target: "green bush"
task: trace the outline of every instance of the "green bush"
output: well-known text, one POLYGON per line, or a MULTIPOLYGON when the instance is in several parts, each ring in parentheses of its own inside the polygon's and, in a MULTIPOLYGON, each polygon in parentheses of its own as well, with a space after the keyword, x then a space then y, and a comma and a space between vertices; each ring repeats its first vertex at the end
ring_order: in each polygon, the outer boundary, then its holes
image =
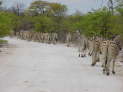
POLYGON ((0 44, 7 44, 9 42, 5 40, 0 40, 0 44))
POLYGON ((12 29, 13 29, 14 25, 13 26, 13 21, 15 17, 15 15, 11 13, 2 11, 0 11, 0 37, 3 37, 10 34, 12 29))

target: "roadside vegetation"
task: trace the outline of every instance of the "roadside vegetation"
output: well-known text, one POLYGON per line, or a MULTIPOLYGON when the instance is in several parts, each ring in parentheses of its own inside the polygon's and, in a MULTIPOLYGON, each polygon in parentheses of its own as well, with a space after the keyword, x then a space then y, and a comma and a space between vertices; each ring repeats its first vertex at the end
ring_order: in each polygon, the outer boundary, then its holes
POLYGON ((0 40, 0 44, 7 44, 9 42, 5 40, 0 40))
POLYGON ((97 10, 90 11, 89 13, 83 14, 77 10, 74 14, 70 15, 67 14, 67 10, 68 10, 66 5, 64 5, 57 3, 52 3, 45 1, 36 1, 31 4, 28 8, 22 11, 20 11, 21 7, 12 7, 11 9, 7 9, 1 8, 0 13, 0 37, 3 37, 9 35, 14 32, 14 33, 19 31, 24 30, 39 32, 55 32, 59 33, 65 32, 69 32, 73 33, 77 31, 78 30, 83 34, 89 37, 94 36, 99 36, 107 38, 111 38, 114 35, 123 35, 123 4, 122 0, 115 0, 117 1, 117 5, 114 9, 114 14, 112 15, 108 8, 109 7, 103 7, 97 10))

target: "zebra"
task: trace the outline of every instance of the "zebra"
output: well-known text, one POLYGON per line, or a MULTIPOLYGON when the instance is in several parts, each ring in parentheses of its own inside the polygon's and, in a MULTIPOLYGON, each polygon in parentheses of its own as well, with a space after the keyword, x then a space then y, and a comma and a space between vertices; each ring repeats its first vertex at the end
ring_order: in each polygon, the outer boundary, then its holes
POLYGON ((19 38, 20 36, 20 32, 16 32, 16 37, 19 38))
POLYGON ((93 46, 93 39, 92 38, 88 38, 88 52, 89 50, 88 55, 91 56, 92 56, 93 46))
POLYGON ((37 37, 37 41, 40 42, 41 42, 41 34, 42 33, 38 32, 37 37))
POLYGON ((117 41, 111 40, 106 40, 102 42, 101 47, 102 58, 101 61, 102 59, 103 73, 107 73, 105 74, 108 75, 110 74, 110 65, 112 61, 112 73, 115 74, 115 65, 116 59, 118 55, 120 50, 121 50, 121 46, 120 48, 117 43, 115 42, 117 41))
POLYGON ((47 33, 43 33, 43 35, 44 39, 43 39, 45 43, 49 43, 49 34, 47 33))
POLYGON ((86 53, 88 46, 88 41, 86 37, 82 35, 81 34, 78 38, 78 47, 79 55, 77 56, 82 57, 86 57, 86 53))
POLYGON ((70 35, 70 31, 66 36, 66 39, 67 47, 70 47, 71 42, 72 38, 71 33, 70 35))
POLYGON ((44 33, 40 32, 40 38, 39 36, 40 42, 44 43, 43 42, 43 34, 44 33))
POLYGON ((101 39, 98 37, 96 37, 92 39, 89 41, 89 51, 88 55, 91 56, 92 56, 92 64, 90 65, 95 66, 96 64, 96 63, 100 61, 100 49, 101 39))
POLYGON ((20 38, 23 39, 24 39, 24 32, 22 30, 20 33, 20 38))
POLYGON ((51 40, 53 44, 56 44, 58 40, 58 34, 56 33, 52 33, 51 36, 51 40))

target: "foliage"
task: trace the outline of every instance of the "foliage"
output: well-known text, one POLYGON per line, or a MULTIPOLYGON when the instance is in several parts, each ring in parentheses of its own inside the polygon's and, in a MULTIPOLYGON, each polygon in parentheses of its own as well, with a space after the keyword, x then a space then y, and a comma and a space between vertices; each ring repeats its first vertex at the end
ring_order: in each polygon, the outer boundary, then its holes
POLYGON ((100 36, 106 38, 110 38, 115 35, 122 35, 123 33, 123 2, 121 2, 122 0, 118 0, 120 1, 120 3, 117 4, 114 15, 111 14, 108 9, 104 7, 104 8, 93 11, 90 12, 85 14, 81 14, 81 12, 77 11, 77 12, 71 15, 66 15, 67 9, 66 5, 64 5, 57 3, 52 3, 45 1, 37 0, 39 1, 34 1, 30 6, 24 13, 24 15, 18 16, 17 16, 10 12, 0 11, 0 36, 4 36, 9 34, 13 29, 16 33, 16 31, 25 30, 33 30, 37 32, 76 32, 76 30, 78 30, 83 34, 90 37, 93 36, 100 36))
POLYGON ((52 16, 50 15, 55 16, 64 16, 67 10, 67 7, 64 5, 57 3, 50 3, 46 1, 37 0, 39 1, 34 1, 30 6, 25 12, 27 15, 39 15, 52 16))
POLYGON ((8 35, 10 33, 14 26, 13 24, 13 20, 15 16, 14 14, 7 12, 5 12, 1 11, 0 14, 0 37, 2 37, 8 35))
POLYGON ((0 44, 7 44, 9 42, 6 40, 1 40, 0 38, 0 44))
POLYGON ((50 32, 54 31, 53 28, 54 30, 53 25, 54 27, 54 22, 50 17, 44 16, 37 16, 33 18, 34 26, 35 31, 40 32, 50 32))
POLYGON ((85 32, 83 32, 87 35, 92 36, 100 36, 107 37, 107 33, 109 32, 110 28, 110 14, 105 7, 104 9, 100 9, 96 11, 88 13, 88 14, 84 16, 82 24, 83 26, 83 30, 85 30, 85 32))

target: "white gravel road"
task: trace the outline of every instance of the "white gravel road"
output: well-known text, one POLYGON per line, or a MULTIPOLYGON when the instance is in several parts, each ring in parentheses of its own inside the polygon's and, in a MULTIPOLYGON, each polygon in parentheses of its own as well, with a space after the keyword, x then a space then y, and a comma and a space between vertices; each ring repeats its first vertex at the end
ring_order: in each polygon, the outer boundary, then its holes
POLYGON ((77 50, 74 48, 68 48, 63 45, 57 44, 59 45, 51 45, 25 41, 21 40, 17 40, 16 38, 7 38, 9 37, 5 38, 4 39, 8 40, 10 45, 9 48, 5 48, 4 50, 5 51, 0 53, 0 92, 123 92, 123 66, 118 64, 117 66, 116 75, 112 75, 108 76, 103 75, 101 69, 100 65, 95 66, 97 67, 92 67, 90 66, 91 62, 90 63, 91 59, 90 57, 82 59, 77 57, 77 50))

